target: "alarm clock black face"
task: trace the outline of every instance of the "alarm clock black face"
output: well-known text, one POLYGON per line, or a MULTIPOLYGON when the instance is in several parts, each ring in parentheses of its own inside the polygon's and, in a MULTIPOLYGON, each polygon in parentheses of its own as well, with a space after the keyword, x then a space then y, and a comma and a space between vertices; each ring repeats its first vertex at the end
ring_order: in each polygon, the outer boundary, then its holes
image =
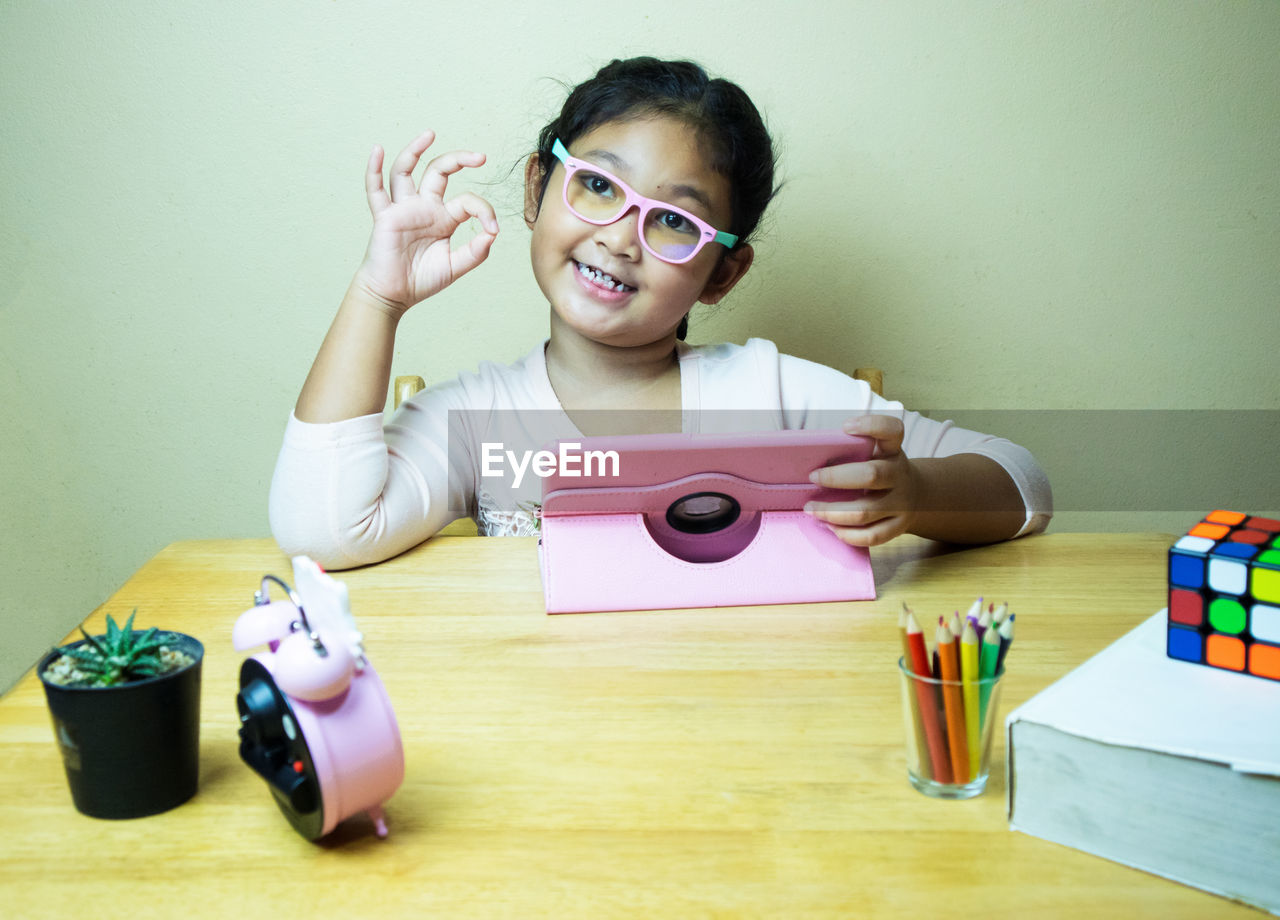
POLYGON ((240 671, 240 688, 236 700, 241 726, 239 731, 241 759, 266 781, 279 807, 294 828, 307 839, 319 838, 324 825, 322 796, 311 755, 288 700, 276 685, 271 673, 255 659, 246 659, 240 671))

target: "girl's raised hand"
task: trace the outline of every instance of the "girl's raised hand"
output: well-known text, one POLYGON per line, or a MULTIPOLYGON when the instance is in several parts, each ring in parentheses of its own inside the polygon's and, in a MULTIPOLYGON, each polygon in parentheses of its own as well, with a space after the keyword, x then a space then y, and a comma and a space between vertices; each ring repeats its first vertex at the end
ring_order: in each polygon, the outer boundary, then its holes
POLYGON ((872 458, 866 461, 836 465, 814 471, 810 479, 816 484, 835 489, 866 490, 862 496, 841 502, 808 502, 804 510, 825 523, 845 542, 857 546, 874 546, 882 544, 908 531, 916 509, 917 489, 911 461, 901 452, 904 430, 902 419, 891 416, 870 414, 851 418, 842 427, 846 433, 874 438, 876 443, 872 458))
POLYGON ((499 230, 494 209, 487 201, 467 191, 445 201, 448 177, 468 167, 478 167, 486 161, 483 153, 456 151, 439 155, 428 163, 419 186, 411 174, 436 135, 428 130, 405 147, 391 164, 389 192, 383 184, 383 148, 374 145, 366 170, 366 192, 374 224, 365 256, 356 277, 357 284, 398 314, 436 293, 484 261, 499 230), (480 222, 479 233, 468 243, 451 250, 451 239, 460 226, 474 218, 480 222))

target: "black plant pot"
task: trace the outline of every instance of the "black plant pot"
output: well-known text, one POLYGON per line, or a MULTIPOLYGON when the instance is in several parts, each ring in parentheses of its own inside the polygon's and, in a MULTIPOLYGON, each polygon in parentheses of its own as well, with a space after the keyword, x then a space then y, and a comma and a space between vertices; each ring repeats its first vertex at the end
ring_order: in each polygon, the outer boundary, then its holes
POLYGON ((132 818, 161 813, 190 799, 197 790, 201 675, 204 647, 195 637, 170 632, 165 644, 189 653, 196 661, 187 667, 149 679, 107 687, 91 688, 58 686, 45 680, 44 669, 61 654, 55 649, 42 659, 36 671, 42 681, 75 807, 88 816, 113 819, 132 818))

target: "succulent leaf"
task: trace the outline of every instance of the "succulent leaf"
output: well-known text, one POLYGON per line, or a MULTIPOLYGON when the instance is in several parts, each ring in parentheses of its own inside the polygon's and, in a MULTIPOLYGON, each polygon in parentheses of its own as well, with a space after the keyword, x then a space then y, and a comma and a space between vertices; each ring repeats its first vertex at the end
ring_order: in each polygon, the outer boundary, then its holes
POLYGON ((89 648, 81 647, 81 649, 92 655, 96 655, 103 659, 107 658, 110 653, 108 646, 104 645, 100 638, 91 636, 81 627, 81 632, 87 641, 89 648))
POLYGON ((132 629, 136 608, 122 627, 117 624, 111 615, 107 614, 107 632, 101 636, 91 636, 81 627, 86 642, 74 648, 63 648, 63 653, 75 659, 80 670, 95 676, 95 685, 104 686, 156 676, 161 670, 160 651, 164 644, 155 626, 136 634, 132 629))

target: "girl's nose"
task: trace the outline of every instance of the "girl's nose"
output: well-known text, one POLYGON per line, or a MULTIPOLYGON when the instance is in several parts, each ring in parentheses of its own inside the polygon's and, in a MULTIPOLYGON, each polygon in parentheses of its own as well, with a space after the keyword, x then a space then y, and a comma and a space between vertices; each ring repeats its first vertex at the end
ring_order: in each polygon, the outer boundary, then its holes
POLYGON ((639 237, 638 208, 633 207, 611 223, 597 226, 594 239, 614 255, 634 260, 638 258, 642 247, 639 237))

